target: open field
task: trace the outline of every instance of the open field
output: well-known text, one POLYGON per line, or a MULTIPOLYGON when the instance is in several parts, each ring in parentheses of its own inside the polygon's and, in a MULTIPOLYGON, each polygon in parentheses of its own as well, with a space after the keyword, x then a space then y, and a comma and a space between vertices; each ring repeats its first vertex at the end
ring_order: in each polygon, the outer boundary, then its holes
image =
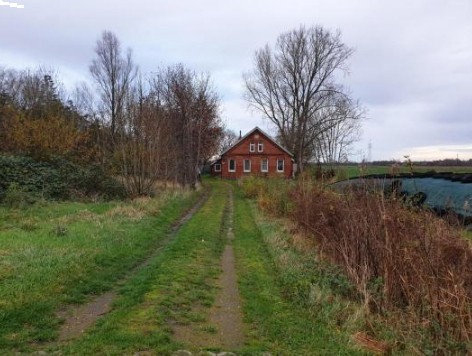
MULTIPOLYGON (((347 166, 340 166, 335 168, 338 179, 341 180, 351 178, 358 177, 362 175, 375 174, 385 174, 392 173, 392 166, 377 166, 367 165, 366 167, 362 167, 359 165, 349 165, 347 166)), ((424 172, 432 171, 441 172, 468 173, 472 173, 472 167, 458 166, 416 166, 413 164, 412 168, 404 164, 395 168, 396 173, 424 172)))

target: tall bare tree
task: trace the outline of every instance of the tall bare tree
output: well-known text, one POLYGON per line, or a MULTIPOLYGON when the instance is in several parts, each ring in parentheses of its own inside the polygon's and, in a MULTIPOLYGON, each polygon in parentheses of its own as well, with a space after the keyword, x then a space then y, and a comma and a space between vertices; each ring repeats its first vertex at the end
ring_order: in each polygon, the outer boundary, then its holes
POLYGON ((314 159, 318 162, 326 163, 331 165, 348 160, 348 155, 352 146, 359 138, 361 130, 361 121, 364 115, 364 111, 358 103, 346 98, 341 98, 337 102, 330 114, 333 122, 327 122, 326 128, 321 130, 321 134, 319 134, 318 138, 314 141, 315 145, 313 149, 314 155, 314 159))
POLYGON ((157 180, 171 180, 184 186, 194 187, 197 182, 204 163, 217 152, 217 148, 222 129, 219 119, 218 98, 211 86, 209 77, 205 75, 200 76, 181 65, 177 65, 158 70, 148 81, 137 80, 126 96, 125 110, 121 122, 123 127, 115 133, 115 159, 120 163, 120 173, 131 196, 151 193, 157 180))
POLYGON ((165 110, 165 114, 171 126, 172 141, 167 149, 168 155, 175 161, 167 166, 173 171, 169 172, 178 183, 187 186, 195 186, 204 163, 213 155, 217 153, 219 140, 222 134, 222 129, 219 116, 219 99, 212 86, 208 75, 199 75, 179 64, 159 71, 153 82, 153 90, 156 96, 159 97, 165 110))
POLYGON ((89 70, 99 87, 104 119, 109 122, 112 141, 113 143, 119 122, 123 116, 125 101, 131 85, 137 74, 137 69, 133 62, 131 49, 128 49, 124 55, 122 52, 121 45, 116 35, 109 31, 103 31, 101 38, 96 43, 95 50, 96 58, 92 60, 89 70))
POLYGON ((274 50, 268 45, 255 52, 255 67, 253 71, 244 75, 246 87, 246 98, 251 106, 258 110, 276 126, 281 144, 291 150, 294 155, 299 171, 303 171, 303 165, 313 154, 312 150, 315 146, 313 141, 320 137, 323 131, 335 124, 335 118, 328 114, 333 110, 326 110, 336 102, 332 97, 347 96, 342 91, 340 86, 336 84, 336 75, 338 71, 346 71, 345 63, 354 51, 341 41, 341 35, 339 31, 333 33, 319 26, 306 28, 302 26, 298 29, 281 34, 278 38, 274 50))
POLYGON ((220 154, 231 147, 234 144, 238 141, 238 137, 239 137, 233 130, 227 129, 223 131, 222 137, 220 140, 218 153, 220 154))
POLYGON ((147 195, 152 194, 156 180, 163 178, 160 169, 161 163, 166 155, 165 142, 170 131, 165 129, 166 121, 162 114, 162 109, 159 103, 155 101, 151 94, 140 78, 128 93, 122 123, 123 127, 115 135, 115 156, 120 164, 121 177, 124 181, 130 196, 147 195))

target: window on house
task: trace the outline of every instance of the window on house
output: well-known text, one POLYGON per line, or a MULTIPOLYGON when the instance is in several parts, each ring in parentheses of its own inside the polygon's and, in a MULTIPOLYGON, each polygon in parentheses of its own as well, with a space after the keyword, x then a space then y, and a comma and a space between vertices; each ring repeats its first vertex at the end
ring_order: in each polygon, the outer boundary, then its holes
POLYGON ((221 172, 221 164, 215 164, 214 167, 214 171, 217 172, 221 172))
POLYGON ((251 152, 255 152, 255 143, 250 143, 249 150, 251 152))
POLYGON ((283 172, 284 170, 284 160, 282 159, 278 159, 277 162, 277 172, 283 172))
POLYGON ((244 172, 250 172, 251 170, 251 161, 246 159, 245 161, 244 159, 244 172))
POLYGON ((235 172, 236 170, 236 163, 234 159, 230 159, 229 162, 228 167, 228 171, 231 172, 235 172))
POLYGON ((262 159, 261 162, 261 172, 268 172, 268 159, 262 159))
POLYGON ((259 142, 258 145, 258 152, 263 152, 263 148, 264 146, 262 142, 259 142))

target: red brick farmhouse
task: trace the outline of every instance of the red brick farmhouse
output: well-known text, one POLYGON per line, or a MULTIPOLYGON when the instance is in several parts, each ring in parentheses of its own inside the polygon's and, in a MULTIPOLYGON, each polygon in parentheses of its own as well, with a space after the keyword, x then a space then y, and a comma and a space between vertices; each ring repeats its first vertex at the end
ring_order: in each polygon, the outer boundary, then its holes
POLYGON ((286 149, 280 145, 260 128, 256 127, 221 154, 221 158, 214 162, 211 166, 211 174, 226 179, 237 179, 241 177, 251 175, 276 177, 277 176, 288 178, 293 177, 293 155, 286 149))

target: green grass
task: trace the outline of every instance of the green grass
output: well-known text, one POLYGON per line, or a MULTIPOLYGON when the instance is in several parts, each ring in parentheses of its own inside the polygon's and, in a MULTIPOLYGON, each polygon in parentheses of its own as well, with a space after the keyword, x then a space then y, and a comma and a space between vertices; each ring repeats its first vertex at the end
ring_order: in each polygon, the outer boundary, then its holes
POLYGON ((211 325, 206 324, 206 314, 213 302, 216 294, 215 281, 220 272, 220 257, 224 244, 222 223, 227 199, 227 187, 222 182, 213 184, 213 194, 194 217, 184 225, 169 245, 144 268, 128 281, 123 287, 112 311, 104 317, 82 338, 62 349, 65 354, 132 354, 137 351, 149 351, 161 355, 166 355, 180 348, 192 349, 192 345, 182 345, 172 339, 172 324, 188 325, 193 324, 201 330, 210 334, 216 331, 211 325))
POLYGON ((88 296, 108 290, 134 266, 146 257, 158 241, 165 237, 170 226, 181 214, 195 202, 198 194, 164 194, 161 198, 134 201, 90 204, 80 203, 41 203, 19 211, 0 207, 0 350, 28 350, 29 344, 53 340, 57 335, 59 321, 55 316, 55 312, 60 305, 85 301, 88 296))
MULTIPOLYGON (((235 203, 234 231, 236 238, 234 244, 239 276, 240 289, 244 302, 244 310, 247 322, 251 325, 246 346, 242 353, 248 355, 259 354, 265 351, 282 355, 315 355, 342 354, 351 355, 359 353, 350 343, 348 334, 340 327, 335 325, 337 320, 347 316, 348 307, 342 307, 339 302, 316 297, 315 295, 329 295, 320 290, 329 284, 321 282, 323 273, 319 273, 320 269, 313 265, 313 255, 310 260, 292 249, 286 240, 287 236, 274 243, 273 231, 280 231, 281 227, 269 222, 263 226, 255 221, 250 203, 238 193, 235 203), (310 293, 314 295, 310 303, 310 293)), ((335 271, 330 271, 332 278, 343 280, 335 271)))
MULTIPOLYGON (((0 350, 3 355, 41 350, 69 355, 119 355, 145 351, 160 355, 166 355, 183 348, 198 352, 196 345, 183 345, 173 338, 173 325, 186 325, 210 340, 219 330, 209 323, 208 314, 217 294, 216 279, 221 272, 220 261, 226 238, 226 221, 228 184, 219 180, 209 180, 204 183, 210 186, 211 194, 207 202, 144 267, 133 272, 123 281, 125 275, 168 237, 169 228, 182 212, 196 201, 198 194, 167 195, 159 199, 93 204, 69 203, 45 203, 22 210, 0 209, 0 350), (67 303, 84 301, 91 296, 119 286, 118 295, 109 313, 104 316, 80 338, 63 344, 56 342, 60 322, 54 314, 57 309, 67 303)), ((293 248, 290 235, 279 222, 263 218, 234 184, 234 248, 245 323, 246 345, 237 354, 256 355, 268 351, 275 355, 354 354, 361 352, 351 345, 350 333, 357 328, 359 319, 354 316, 357 307, 344 301, 342 295, 350 293, 350 287, 337 269, 320 264, 310 255, 293 248)))
POLYGON ((464 231, 464 233, 463 233, 465 238, 471 240, 472 242, 472 231, 464 231))

